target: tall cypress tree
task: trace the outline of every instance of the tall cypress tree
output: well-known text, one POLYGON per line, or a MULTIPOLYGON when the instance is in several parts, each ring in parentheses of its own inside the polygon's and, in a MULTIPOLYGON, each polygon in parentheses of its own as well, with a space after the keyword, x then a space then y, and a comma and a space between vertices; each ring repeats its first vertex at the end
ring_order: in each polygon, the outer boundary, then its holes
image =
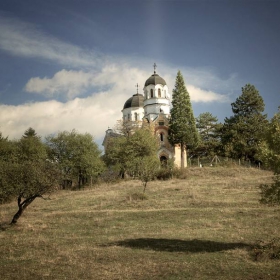
POLYGON ((169 140, 172 145, 180 145, 181 151, 181 168, 184 168, 185 156, 185 151, 189 146, 193 147, 197 145, 199 140, 198 133, 196 128, 196 124, 188 91, 187 91, 183 77, 180 71, 178 71, 175 83, 175 87, 173 91, 172 103, 171 114, 169 124, 169 140))

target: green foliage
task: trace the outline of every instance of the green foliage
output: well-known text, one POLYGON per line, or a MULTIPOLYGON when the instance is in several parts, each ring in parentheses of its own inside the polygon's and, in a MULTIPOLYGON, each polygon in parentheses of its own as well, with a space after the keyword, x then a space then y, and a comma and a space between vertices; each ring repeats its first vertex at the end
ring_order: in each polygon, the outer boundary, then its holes
POLYGON ((158 148, 158 142, 152 131, 147 127, 143 127, 145 128, 137 129, 129 135, 121 135, 118 137, 110 139, 110 143, 108 145, 104 159, 108 166, 114 166, 114 169, 117 170, 123 175, 126 173, 130 173, 131 175, 136 172, 135 168, 136 162, 139 159, 155 155, 158 148))
POLYGON ((198 147, 194 150, 195 155, 199 155, 214 156, 215 155, 220 145, 220 130, 223 124, 219 123, 218 124, 218 119, 208 112, 199 115, 196 119, 196 126, 198 130, 200 139, 198 147))
POLYGON ((264 102, 257 89, 253 85, 247 84, 242 89, 242 94, 237 98, 235 102, 231 104, 234 115, 229 118, 226 118, 224 125, 221 131, 222 133, 222 142, 225 154, 227 156, 235 158, 240 158, 254 160, 257 152, 264 139, 267 123, 266 115, 262 114, 264 110, 264 102))
POLYGON ((10 169, 10 165, 11 163, 0 161, 0 204, 2 204, 11 201, 12 199, 15 195, 13 188, 10 186, 9 177, 7 173, 7 169, 10 169))
POLYGON ((280 106, 277 114, 276 113, 269 123, 266 136, 266 142, 262 146, 259 152, 259 156, 263 162, 265 166, 273 170, 276 176, 273 183, 271 185, 265 184, 260 185, 261 193, 261 198, 260 202, 268 204, 280 204, 280 106))
POLYGON ((267 141, 269 144, 270 148, 274 151, 279 155, 280 155, 280 107, 278 107, 278 111, 271 120, 270 124, 269 125, 269 130, 267 136, 267 141))
POLYGON ((2 180, 2 185, 5 189, 10 191, 10 194, 16 195, 20 199, 28 199, 32 197, 40 197, 51 192, 57 188, 57 184, 59 179, 59 173, 56 164, 40 160, 42 161, 27 161, 19 163, 9 163, 2 166, 2 172, 5 173, 4 180, 5 178, 5 184, 2 180))
POLYGON ((6 137, 7 138, 2 137, 2 135, 0 132, 0 162, 10 162, 15 161, 19 153, 18 154, 18 149, 15 141, 11 141, 6 137))
POLYGON ((134 174, 136 176, 140 179, 143 185, 143 193, 145 193, 146 187, 148 182, 154 180, 158 171, 160 168, 160 164, 159 159, 155 156, 157 155, 152 155, 148 156, 138 157, 131 161, 130 169, 134 174))
POLYGON ((93 136, 87 133, 83 134, 78 133, 74 129, 70 132, 66 131, 58 133, 58 135, 54 136, 49 136, 46 138, 48 149, 49 157, 52 162, 56 162, 63 174, 63 186, 66 187, 67 183, 72 181, 78 178, 79 187, 86 182, 88 177, 95 177, 99 175, 104 169, 104 164, 100 157, 101 153, 97 145, 94 141, 93 136))
POLYGON ((173 91, 172 108, 171 107, 169 126, 169 134, 168 138, 171 144, 174 145, 179 144, 181 147, 181 167, 184 168, 184 149, 188 146, 194 147, 197 146, 199 139, 194 117, 191 103, 189 94, 186 88, 184 80, 182 75, 180 71, 178 71, 175 84, 175 87, 173 91))
POLYGON ((274 183, 270 184, 264 184, 260 185, 261 193, 261 197, 260 202, 264 204, 269 204, 273 205, 280 204, 280 177, 279 175, 274 179, 274 183))
POLYGON ((30 127, 30 128, 27 129, 24 133, 22 137, 25 138, 38 137, 36 131, 34 129, 30 127))
POLYGON ((104 157, 107 164, 112 170, 119 170, 119 174, 124 177, 126 173, 131 176, 139 178, 143 184, 143 193, 145 192, 147 183, 155 178, 156 174, 160 167, 160 162, 156 155, 158 147, 158 141, 150 127, 146 126, 140 128, 135 127, 127 133, 127 127, 126 122, 123 124, 124 132, 120 137, 112 138, 110 143, 109 143, 104 157))
POLYGON ((269 123, 266 135, 266 144, 261 148, 263 148, 260 152, 261 158, 276 174, 280 174, 280 106, 278 112, 279 113, 276 113, 269 123))
POLYGON ((176 169, 174 165, 174 161, 173 159, 169 159, 169 160, 162 162, 160 167, 157 171, 156 174, 156 178, 159 180, 168 180, 173 178, 174 174, 174 173, 176 169))
POLYGON ((56 189, 60 174, 57 168, 56 163, 48 161, 46 147, 41 141, 40 137, 37 136, 34 130, 30 128, 21 138, 20 140, 11 142, 6 139, 1 139, 0 160, 0 200, 2 203, 14 197, 17 197, 18 205, 18 211, 13 218, 12 223, 16 223, 19 218, 28 205, 35 199, 38 197, 42 197, 56 189))
POLYGON ((18 142, 18 154, 17 158, 20 162, 25 161, 35 161, 46 160, 48 156, 47 155, 46 145, 42 143, 41 139, 31 127, 29 130, 27 130, 18 142))

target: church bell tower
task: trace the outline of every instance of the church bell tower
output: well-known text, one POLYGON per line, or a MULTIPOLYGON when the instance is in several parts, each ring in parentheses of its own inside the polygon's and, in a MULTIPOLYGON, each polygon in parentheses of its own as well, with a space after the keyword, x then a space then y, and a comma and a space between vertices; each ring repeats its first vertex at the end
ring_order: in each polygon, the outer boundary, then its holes
POLYGON ((154 64, 154 73, 146 81, 143 89, 144 91, 144 114, 146 119, 150 122, 152 122, 161 114, 168 118, 170 114, 170 95, 165 80, 156 73, 156 64, 154 64))

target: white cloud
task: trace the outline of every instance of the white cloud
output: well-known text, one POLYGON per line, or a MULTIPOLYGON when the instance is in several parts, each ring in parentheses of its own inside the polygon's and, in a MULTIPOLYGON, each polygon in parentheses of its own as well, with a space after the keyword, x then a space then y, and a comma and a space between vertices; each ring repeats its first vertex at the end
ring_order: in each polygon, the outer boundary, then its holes
MULTIPOLYGON (((44 102, 37 102, 19 105, 18 106, 0 105, 0 131, 11 139, 20 137, 28 127, 33 127, 39 135, 45 136, 59 131, 76 129, 80 132, 89 132, 101 143, 108 126, 113 127, 117 121, 122 117, 121 111, 126 100, 136 93, 136 83, 146 79, 149 74, 134 68, 125 67, 121 69, 114 65, 103 68, 98 74, 93 75, 85 73, 85 83, 88 83, 87 78, 95 84, 101 87, 111 83, 111 87, 105 91, 95 92, 86 98, 76 98, 65 103, 52 100, 44 102)), ((32 86, 33 90, 42 91, 51 88, 51 81, 42 79, 35 82, 32 86)), ((77 75, 71 79, 74 80, 82 74, 74 71, 72 73, 64 72, 68 75, 77 75)), ((58 82, 64 79, 59 79, 61 71, 50 80, 58 82)))
POLYGON ((0 131, 11 139, 20 137, 28 127, 33 127, 39 135, 45 136, 60 131, 76 129, 81 133, 88 132, 95 136, 95 138, 101 140, 108 125, 109 126, 113 126, 116 120, 121 118, 120 108, 122 104, 106 93, 101 93, 94 96, 83 99, 77 98, 66 103, 62 103, 54 100, 50 101, 33 103, 14 106, 0 105, 0 120, 1 118, 0 131), (115 107, 106 109, 108 103, 116 103, 115 107))
MULTIPOLYGON (((142 93, 142 88, 146 79, 149 77, 150 73, 140 69, 131 67, 127 64, 107 64, 98 72, 89 72, 69 70, 68 71, 64 69, 58 72, 51 78, 43 77, 45 78, 35 77, 30 79, 25 86, 25 90, 28 92, 41 94, 47 97, 54 98, 61 95, 65 96, 69 99, 79 96, 86 92, 90 89, 97 90, 97 88, 108 87, 112 87, 116 90, 122 91, 127 90, 133 90, 136 83, 138 82, 140 86, 140 93, 142 93), (132 80, 135 84, 131 84, 132 80)), ((187 88, 193 102, 212 102, 214 101, 225 102, 229 101, 228 95, 215 93, 214 91, 206 90, 192 84, 187 84, 187 88)), ((163 76, 169 86, 170 91, 172 91, 172 81, 175 81, 175 70, 165 66, 165 72, 169 73, 163 76)), ((218 77, 212 76, 216 83, 217 81, 218 77)), ((206 76, 211 74, 206 72, 205 76, 206 76)), ((189 77, 188 72, 185 76, 189 77)), ((189 76, 193 77, 193 73, 189 76)), ((201 78, 201 72, 199 76, 201 78)))
POLYGON ((189 85, 188 88, 188 92, 190 93, 190 97, 192 102, 212 102, 216 101, 221 102, 229 102, 229 97, 226 95, 219 94, 209 90, 204 90, 200 88, 196 87, 192 85, 189 85))
POLYGON ((77 71, 72 70, 68 71, 64 69, 55 74, 51 79, 46 77, 42 78, 38 77, 31 78, 26 84, 25 89, 28 92, 34 93, 38 93, 48 97, 53 97, 61 95, 65 96, 69 99, 82 95, 88 87, 94 85, 93 80, 95 75, 91 72, 77 71))
MULTIPOLYGON (((0 17, 0 48, 14 55, 27 57, 42 58, 53 61, 60 64, 76 67, 82 66, 85 67, 94 67, 101 62, 98 54, 92 51, 81 49, 80 47, 66 43, 56 38, 46 34, 34 27, 33 25, 11 18, 0 17)), ((102 57, 103 61, 106 57, 102 57)))

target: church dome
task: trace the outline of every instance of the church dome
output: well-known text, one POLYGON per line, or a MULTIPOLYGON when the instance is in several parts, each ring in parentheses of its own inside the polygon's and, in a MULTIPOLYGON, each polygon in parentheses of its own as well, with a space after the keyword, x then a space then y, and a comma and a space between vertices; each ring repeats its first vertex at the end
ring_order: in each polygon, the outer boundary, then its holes
POLYGON ((143 107, 144 103, 144 96, 141 94, 135 94, 127 100, 124 105, 123 109, 134 107, 143 107))
POLYGON ((149 77, 146 81, 145 83, 145 87, 149 85, 158 85, 156 84, 166 85, 166 83, 164 79, 157 74, 155 73, 149 77))

